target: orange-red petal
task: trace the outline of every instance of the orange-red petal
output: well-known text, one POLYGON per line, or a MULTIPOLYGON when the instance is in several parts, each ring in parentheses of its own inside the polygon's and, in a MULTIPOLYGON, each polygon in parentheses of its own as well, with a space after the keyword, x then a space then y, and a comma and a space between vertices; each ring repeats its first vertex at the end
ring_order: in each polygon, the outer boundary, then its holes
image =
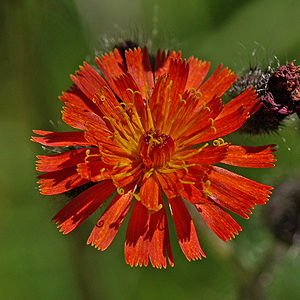
MULTIPOLYGON (((122 96, 122 101, 126 104, 130 103, 134 104, 140 120, 140 121, 145 129, 146 128, 147 120, 145 105, 144 101, 142 98, 141 93, 137 84, 134 80, 134 79, 130 73, 124 73, 119 76, 114 78, 114 82, 119 91, 122 96)), ((127 113, 129 114, 133 121, 137 124, 136 116, 134 114, 132 110, 132 106, 128 105, 126 108, 127 113)))
POLYGON ((244 124, 248 117, 248 115, 243 107, 239 107, 237 110, 226 116, 221 118, 217 118, 213 123, 213 128, 210 130, 205 132, 200 138, 196 140, 196 143, 200 143, 219 138, 233 132, 238 129, 244 124))
POLYGON ((141 203, 148 209, 152 211, 157 211, 159 208, 159 195, 160 193, 158 184, 156 178, 155 179, 153 175, 148 178, 145 175, 142 181, 139 194, 141 203))
POLYGON ((107 84, 103 78, 88 64, 84 62, 84 66, 80 66, 80 71, 76 71, 76 77, 72 75, 71 74, 71 78, 74 82, 87 97, 92 100, 95 93, 104 86, 107 86, 107 84))
POLYGON ((121 195, 117 193, 111 201, 103 213, 90 235, 86 244, 90 244, 99 250, 103 251, 110 245, 118 231, 130 207, 133 197, 132 193, 134 193, 136 186, 132 185, 126 188, 125 194, 121 195))
POLYGON ((127 69, 124 62, 122 57, 117 49, 115 49, 113 54, 111 51, 109 54, 105 54, 101 56, 101 61, 96 57, 95 59, 97 64, 106 80, 109 85, 112 89, 117 95, 118 97, 122 99, 122 95, 119 92, 114 83, 113 78, 127 71, 127 69))
POLYGON ((155 86, 152 94, 149 100, 149 104, 155 128, 158 128, 164 131, 163 125, 167 125, 167 124, 172 118, 176 110, 180 100, 184 92, 189 70, 188 65, 185 60, 183 61, 180 59, 171 58, 169 69, 166 74, 162 75, 156 79, 155 86))
POLYGON ((176 173, 179 179, 183 182, 196 182, 194 183, 200 182, 203 180, 205 175, 208 170, 207 166, 203 165, 196 165, 188 168, 188 172, 187 173, 185 169, 180 169, 176 171, 176 173))
POLYGON ((274 145, 269 145, 256 147, 246 146, 229 146, 227 155, 225 159, 221 160, 222 163, 235 166, 253 168, 262 168, 273 167, 276 160, 274 155, 272 153, 276 149, 270 149, 276 145, 272 144, 274 145))
MULTIPOLYGON (((187 159, 186 158, 186 163, 189 164, 214 164, 219 163, 223 159, 226 157, 229 145, 227 144, 223 144, 225 145, 215 146, 208 146, 204 148, 198 153, 194 155, 187 159)), ((182 156, 187 155, 190 153, 192 153, 197 149, 190 149, 192 150, 187 150, 180 153, 182 156)))
POLYGON ((168 226, 167 217, 163 202, 160 196, 159 202, 162 206, 161 210, 151 213, 149 213, 148 209, 138 201, 135 201, 130 217, 127 229, 125 243, 125 261, 132 266, 137 266, 148 265, 148 260, 150 257, 150 261, 153 267, 159 268, 163 267, 166 268, 167 264, 166 259, 168 255, 169 265, 174 266, 170 243, 168 226))
POLYGON ((167 101, 171 98, 172 104, 169 110, 169 114, 172 116, 176 109, 180 99, 179 95, 183 96, 183 94, 186 89, 186 84, 188 79, 189 73, 189 64, 184 60, 176 58, 172 58, 170 62, 169 70, 167 72, 169 75, 169 79, 171 83, 170 87, 169 98, 168 97, 164 100, 167 101))
POLYGON ((196 89, 197 90, 202 83, 204 79, 208 72, 210 64, 209 62, 203 61, 196 59, 195 60, 193 56, 188 59, 189 67, 189 74, 188 79, 186 85, 186 89, 188 90, 192 88, 196 89))
POLYGON ((203 193, 193 184, 184 184, 184 189, 180 194, 185 200, 193 204, 200 203, 204 204, 209 203, 209 201, 208 199, 204 197, 203 193))
POLYGON ((233 83, 236 79, 238 77, 233 75, 235 74, 226 68, 225 68, 221 70, 222 66, 222 64, 218 66, 218 67, 210 77, 203 83, 198 90, 202 95, 202 100, 206 102, 210 100, 214 95, 221 97, 233 83))
POLYGON ((169 68, 170 62, 172 58, 178 58, 178 60, 181 56, 181 52, 175 53, 175 51, 172 51, 172 53, 167 53, 164 51, 160 52, 162 51, 158 50, 155 61, 155 71, 154 69, 155 78, 157 78, 162 75, 167 73, 167 71, 169 68))
POLYGON ((92 100, 83 93, 79 88, 79 87, 74 84, 65 92, 63 92, 63 95, 59 97, 60 100, 64 102, 64 104, 68 106, 72 103, 72 106, 76 106, 77 108, 81 108, 82 110, 87 111, 93 112, 96 114, 101 115, 101 113, 98 107, 94 104, 92 100))
MULTIPOLYGON (((37 163, 36 170, 40 172, 51 172, 70 167, 75 166, 79 163, 83 162, 86 156, 87 150, 91 155, 95 155, 99 154, 99 150, 96 148, 81 148, 67 151, 57 154, 53 155, 37 156, 38 160, 37 163)), ((95 156, 91 156, 89 160, 99 159, 99 157, 95 156)))
MULTIPOLYGON (((89 111, 86 111, 70 103, 67 103, 68 107, 63 107, 62 115, 62 119, 65 123, 74 128, 81 130, 85 130, 85 126, 86 122, 95 122, 102 126, 106 124, 103 120, 99 115, 89 111)), ((97 108, 99 111, 100 115, 102 115, 101 111, 97 108)))
POLYGON ((226 211, 215 202, 210 202, 212 203, 201 205, 203 204, 195 204, 195 206, 205 222, 208 226, 221 240, 225 241, 230 240, 236 236, 234 235, 238 235, 238 231, 242 230, 240 226, 236 222, 226 211))
POLYGON ((39 179, 38 183, 40 186, 40 193, 44 195, 53 195, 63 193, 85 184, 89 182, 89 181, 83 178, 78 174, 76 165, 72 167, 66 168, 55 171, 42 174, 37 177, 39 179))
POLYGON ((218 117, 218 118, 222 118, 233 113, 233 112, 237 110, 237 108, 241 107, 245 110, 245 114, 252 114, 262 105, 260 104, 259 103, 259 98, 258 100, 256 93, 255 95, 255 90, 252 90, 252 87, 248 87, 245 91, 235 98, 226 103, 222 111, 218 117))
POLYGON ((184 189, 183 185, 179 179, 176 173, 177 172, 164 173, 160 173, 156 172, 156 176, 158 180, 160 185, 167 197, 168 198, 172 198, 178 196, 180 193, 184 189))
POLYGON ((57 147, 70 146, 85 146, 90 145, 84 137, 84 133, 75 131, 76 132, 57 132, 47 131, 37 130, 33 130, 34 133, 42 136, 44 137, 31 137, 31 141, 39 143, 45 146, 57 147))
POLYGON ((60 224, 57 226, 63 234, 67 234, 75 228, 97 210, 111 194, 115 190, 115 186, 113 185, 111 180, 106 180, 94 185, 83 192, 74 198, 67 204, 53 217, 52 221, 55 221, 55 224, 60 224))
POLYGON ((105 116, 110 118, 117 119, 119 118, 119 114, 117 114, 116 107, 119 106, 121 111, 122 109, 115 95, 110 88, 105 86, 101 89, 100 89, 95 93, 93 101, 99 108, 103 114, 105 116))
POLYGON ((103 123, 103 127, 101 123, 98 124, 93 122, 87 122, 85 125, 84 138, 88 141, 90 145, 93 145, 98 147, 100 141, 101 142, 111 145, 115 146, 115 143, 111 137, 112 137, 112 133, 108 127, 106 127, 103 123))
POLYGON ((146 98, 145 90, 146 84, 150 95, 154 87, 154 79, 153 72, 151 68, 148 52, 146 47, 144 47, 143 51, 139 48, 135 48, 132 52, 131 48, 130 50, 125 52, 125 55, 128 71, 131 74, 135 81, 143 98, 146 98))
POLYGON ((106 164, 102 161, 100 160, 96 160, 98 161, 92 161, 84 163, 79 163, 77 166, 77 171, 79 175, 83 178, 88 180, 94 182, 102 181, 110 178, 110 175, 109 170, 113 167, 111 166, 106 164))
POLYGON ((222 103, 220 99, 215 95, 211 100, 206 103, 204 107, 200 97, 198 102, 202 103, 201 107, 199 106, 195 112, 191 116, 187 117, 189 121, 189 125, 182 129, 180 125, 181 123, 179 118, 176 123, 178 128, 174 127, 172 129, 177 136, 178 134, 178 142, 183 144, 187 144, 187 141, 192 141, 188 143, 190 147, 196 144, 208 141, 217 138, 216 133, 218 133, 214 120, 216 119, 222 110, 222 103))
POLYGON ((200 259, 205 256, 200 246, 194 224, 186 207, 180 197, 175 197, 177 198, 168 199, 170 209, 174 223, 177 236, 180 247, 186 257, 189 261, 191 260, 200 259))
POLYGON ((128 164, 127 166, 123 167, 119 167, 113 168, 113 171, 111 172, 111 176, 114 181, 114 184, 118 187, 122 187, 132 182, 138 182, 142 180, 143 172, 143 167, 142 163, 133 161, 135 162, 133 162, 128 164))
POLYGON ((217 203, 221 206, 239 215, 244 218, 248 218, 247 214, 251 214, 250 208, 252 210, 254 206, 258 204, 265 204, 268 199, 272 187, 267 186, 256 182, 224 169, 216 166, 210 166, 209 168, 210 170, 207 177, 210 182, 209 191, 212 193, 211 198, 217 203))
POLYGON ((156 79, 155 87, 149 100, 149 105, 151 112, 151 113, 155 128, 161 128, 165 118, 167 104, 168 94, 168 86, 170 83, 170 79, 168 75, 164 74, 156 79))

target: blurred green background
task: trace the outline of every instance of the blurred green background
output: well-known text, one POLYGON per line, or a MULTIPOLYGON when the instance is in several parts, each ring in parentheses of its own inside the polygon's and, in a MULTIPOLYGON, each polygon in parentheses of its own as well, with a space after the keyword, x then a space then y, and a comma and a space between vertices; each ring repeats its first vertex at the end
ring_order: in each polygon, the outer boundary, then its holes
MULTIPOLYGON (((175 264, 174 268, 169 267, 165 270, 157 270, 150 267, 132 268, 124 263, 123 251, 126 226, 122 226, 114 242, 106 251, 100 252, 85 244, 89 234, 101 211, 68 235, 62 236, 50 220, 62 205, 59 197, 44 197, 39 195, 36 185, 35 156, 43 153, 41 147, 29 141, 32 129, 55 130, 61 131, 68 130, 60 121, 61 102, 56 98, 72 84, 68 74, 73 74, 84 60, 92 61, 95 51, 101 51, 100 35, 118 36, 122 30, 142 33, 145 39, 154 38, 154 47, 168 47, 182 50, 183 57, 194 56, 211 62, 211 71, 221 63, 236 71, 249 67, 250 63, 265 65, 274 54, 283 63, 294 60, 299 64, 300 58, 300 1, 292 0, 229 0, 225 1, 195 0, 165 0, 161 1, 139 0, 1 0, 0 5, 0 77, 1 108, 0 129, 1 139, 0 178, 0 299, 192 299, 247 299, 255 288, 262 288, 267 299, 300 299, 300 260, 297 247, 288 247, 274 240, 271 233, 264 223, 264 207, 257 207, 248 221, 235 217, 244 229, 237 238, 227 243, 221 242, 197 219, 199 239, 207 258, 196 262, 188 262, 180 251, 175 235, 171 231, 171 241, 175 264)), ((246 137, 238 134, 233 135, 230 140, 237 144, 248 145, 278 144, 276 168, 265 170, 237 170, 240 174, 269 185, 275 185, 285 178, 298 176, 300 163, 298 118, 289 121, 279 135, 246 137)))

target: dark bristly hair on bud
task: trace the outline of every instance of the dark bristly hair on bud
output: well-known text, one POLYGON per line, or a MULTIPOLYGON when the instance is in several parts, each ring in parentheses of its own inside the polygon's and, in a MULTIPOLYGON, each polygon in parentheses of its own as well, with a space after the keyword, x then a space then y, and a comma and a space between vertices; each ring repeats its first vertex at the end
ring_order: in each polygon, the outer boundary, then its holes
POLYGON ((126 63, 125 56, 125 52, 129 50, 129 49, 133 50, 133 49, 138 47, 138 44, 130 40, 124 40, 115 45, 114 48, 118 49, 119 52, 125 63, 126 63))
POLYGON ((290 179, 283 182, 276 186, 268 204, 264 209, 265 220, 267 225, 275 237, 281 241, 289 245, 294 245, 292 244, 300 245, 300 180, 299 178, 297 179, 290 179))
POLYGON ((98 39, 99 43, 95 51, 95 56, 99 57, 103 54, 108 53, 117 47, 124 61, 125 55, 125 51, 127 50, 136 48, 140 46, 142 49, 145 45, 151 54, 154 45, 153 36, 147 34, 140 28, 136 28, 128 30, 120 28, 119 26, 115 25, 111 33, 101 35, 98 39))
MULTIPOLYGON (((113 50, 117 48, 121 55, 126 65, 125 56, 125 52, 131 49, 132 51, 139 46, 143 50, 144 46, 146 46, 149 55, 150 63, 152 70, 154 71, 156 53, 159 48, 163 51, 166 51, 171 48, 174 50, 178 49, 178 45, 176 40, 171 36, 169 31, 165 31, 164 34, 157 35, 157 29, 155 26, 151 32, 143 30, 144 29, 138 27, 129 29, 129 30, 118 27, 116 24, 110 33, 101 35, 98 39, 99 45, 96 47, 95 54, 98 57, 113 50)), ((97 66, 94 66, 98 71, 97 66)))
POLYGON ((300 66, 295 66, 293 62, 286 65, 283 65, 275 69, 271 66, 264 70, 256 68, 245 71, 241 77, 237 79, 232 89, 228 90, 228 95, 233 98, 250 86, 254 88, 263 105, 254 115, 250 117, 240 129, 240 132, 248 134, 260 134, 278 132, 278 129, 283 126, 283 122, 285 118, 296 112, 299 118, 300 116, 300 66))
MULTIPOLYGON (((131 50, 135 50, 133 49, 139 47, 143 48, 143 45, 138 45, 137 43, 130 40, 125 40, 118 43, 118 44, 113 47, 113 48, 118 50, 126 66, 126 63, 125 52, 131 49, 131 50)), ((155 56, 152 54, 148 54, 149 56, 150 64, 153 72, 154 72, 155 62, 155 56)))

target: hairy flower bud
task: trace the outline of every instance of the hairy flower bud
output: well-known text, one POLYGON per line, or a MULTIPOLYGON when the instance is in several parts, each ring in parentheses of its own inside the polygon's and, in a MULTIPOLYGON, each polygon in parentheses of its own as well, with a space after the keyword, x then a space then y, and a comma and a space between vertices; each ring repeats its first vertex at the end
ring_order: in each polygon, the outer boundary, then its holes
POLYGON ((300 89, 299 82, 300 66, 295 66, 293 62, 281 66, 275 70, 270 66, 265 70, 255 69, 251 69, 245 72, 236 82, 233 87, 228 93, 230 97, 235 97, 243 90, 251 86, 256 90, 258 96, 263 104, 261 108, 250 118, 246 122, 239 130, 244 133, 257 134, 276 132, 282 125, 282 121, 287 117, 296 112, 300 117, 300 89))

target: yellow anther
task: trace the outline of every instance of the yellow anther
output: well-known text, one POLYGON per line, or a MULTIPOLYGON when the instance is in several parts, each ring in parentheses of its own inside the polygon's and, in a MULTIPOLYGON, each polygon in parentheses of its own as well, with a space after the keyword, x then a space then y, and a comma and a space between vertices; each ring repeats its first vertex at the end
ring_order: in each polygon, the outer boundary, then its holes
POLYGON ((119 187, 118 189, 117 187, 117 192, 118 194, 123 195, 125 193, 124 189, 119 187))
POLYGON ((210 180, 206 180, 205 182, 201 181, 201 182, 204 186, 206 188, 202 191, 205 198, 209 197, 207 196, 212 196, 212 192, 209 191, 208 188, 209 187, 211 183, 210 180))
POLYGON ((210 180, 208 180, 203 184, 207 187, 209 187, 211 184, 210 180))
POLYGON ((211 109, 207 106, 204 106, 203 110, 207 109, 210 113, 211 109))
POLYGON ((204 191, 203 191, 205 199, 206 198, 209 196, 212 196, 212 193, 210 191, 206 190, 204 191))
POLYGON ((114 126, 112 122, 117 120, 113 119, 115 118, 110 118, 106 116, 103 116, 103 119, 107 119, 114 128, 114 126))
POLYGON ((106 140, 113 139, 114 140, 115 139, 114 135, 116 134, 114 132, 113 135, 108 136, 106 139, 106 140))
POLYGON ((182 104, 186 104, 186 100, 183 99, 181 94, 179 94, 180 100, 179 99, 179 104, 184 103, 182 104))
POLYGON ((214 133, 215 135, 217 131, 215 127, 214 126, 214 120, 211 118, 208 119, 212 122, 210 123, 212 123, 210 129, 211 127, 214 131, 214 133))
POLYGON ((122 106, 115 106, 114 110, 115 112, 115 113, 119 114, 124 113, 123 108, 122 106))
POLYGON ((188 174, 188 168, 191 167, 195 166, 197 164, 191 164, 187 165, 184 161, 182 161, 182 165, 178 165, 170 163, 167 164, 167 168, 160 168, 156 170, 160 173, 171 173, 181 169, 184 169, 188 174))
POLYGON ((101 174, 100 175, 96 177, 97 181, 101 181, 104 177, 105 178, 104 174, 103 174, 105 170, 105 168, 103 168, 100 170, 101 174))
POLYGON ((152 209, 152 206, 150 205, 146 206, 148 209, 148 213, 151 214, 152 214, 160 210, 163 206, 162 204, 159 204, 157 208, 158 209, 152 209))
POLYGON ((86 151, 86 156, 84 160, 86 164, 87 162, 88 164, 89 153, 90 155, 90 151, 88 148, 86 151))
POLYGON ((214 146, 220 146, 220 142, 218 140, 214 140, 213 143, 214 146))
POLYGON ((141 162, 137 167, 128 172, 118 173, 114 175, 111 175, 111 177, 114 181, 116 179, 114 178, 119 178, 126 177, 130 176, 137 172, 138 170, 142 168, 142 167, 143 166, 141 162))
POLYGON ((198 91, 197 92, 195 88, 191 88, 189 91, 194 94, 198 97, 201 97, 202 95, 202 93, 198 91))
POLYGON ((114 171, 117 167, 118 169, 121 165, 121 163, 122 159, 117 163, 118 164, 114 166, 113 169, 114 171))
POLYGON ((184 184, 189 184, 194 185, 195 183, 196 182, 186 181, 179 179, 180 182, 184 184))
POLYGON ((154 211, 158 211, 164 206, 161 204, 159 204, 157 209, 154 211))
POLYGON ((93 102, 96 103, 98 99, 99 101, 99 98, 102 102, 103 101, 105 100, 105 96, 99 94, 101 93, 100 89, 98 89, 98 90, 94 95, 92 99, 93 102), (104 100, 102 100, 103 98, 104 96, 104 100))
MULTIPOLYGON (((160 144, 160 141, 158 139, 154 138, 155 131, 154 128, 151 128, 151 133, 148 134, 148 136, 150 136, 149 144, 151 147, 153 143, 156 145, 160 144)), ((160 135, 160 131, 159 130, 158 135, 160 135)), ((160 138, 162 139, 161 136, 160 138)))
MULTIPOLYGON (((190 144, 198 139, 207 132, 213 128, 215 135, 217 131, 216 128, 212 125, 214 125, 214 120, 211 118, 208 119, 211 121, 211 126, 206 129, 207 130, 202 131, 197 134, 190 136, 192 137, 188 139, 184 139, 182 142, 182 148, 184 148, 184 145, 190 144)), ((187 128, 191 127, 191 124, 189 124, 178 132, 175 133, 179 136, 184 132, 188 129, 187 128)), ((198 115, 200 115, 202 110, 199 113, 198 111, 198 115)))
POLYGON ((221 146, 227 144, 229 144, 222 139, 223 138, 218 138, 218 139, 213 141, 213 145, 216 146, 221 146))
POLYGON ((86 157, 84 158, 84 162, 87 163, 89 163, 88 159, 89 157, 93 157, 100 156, 100 154, 94 154, 90 155, 90 149, 87 149, 85 153, 86 153, 86 157))
POLYGON ((154 169, 155 168, 151 168, 150 170, 146 172, 144 176, 147 178, 151 177, 153 175, 154 169))
POLYGON ((139 195, 135 193, 131 192, 130 191, 130 195, 131 195, 138 201, 140 201, 141 200, 139 195))
MULTIPOLYGON (((118 121, 118 125, 126 140, 127 139, 129 142, 130 140, 135 142, 135 140, 133 140, 131 136, 128 134, 123 125, 121 122, 120 118, 118 121)), ((128 116, 125 116, 125 120, 127 117, 128 116)))
MULTIPOLYGON (((182 169, 183 169, 187 172, 185 173, 188 173, 188 167, 187 169, 188 165, 186 165, 185 161, 181 161, 183 162, 182 169)), ((189 164, 189 166, 190 166, 190 165, 189 164)))
POLYGON ((114 170, 117 168, 121 168, 125 167, 132 164, 130 163, 132 162, 126 163, 122 163, 123 159, 122 159, 117 163, 118 164, 114 166, 113 169, 114 170))
POLYGON ((133 91, 132 89, 128 88, 127 87, 126 91, 130 91, 132 94, 132 101, 133 103, 131 104, 134 104, 134 94, 136 93, 141 94, 140 91, 133 91))

